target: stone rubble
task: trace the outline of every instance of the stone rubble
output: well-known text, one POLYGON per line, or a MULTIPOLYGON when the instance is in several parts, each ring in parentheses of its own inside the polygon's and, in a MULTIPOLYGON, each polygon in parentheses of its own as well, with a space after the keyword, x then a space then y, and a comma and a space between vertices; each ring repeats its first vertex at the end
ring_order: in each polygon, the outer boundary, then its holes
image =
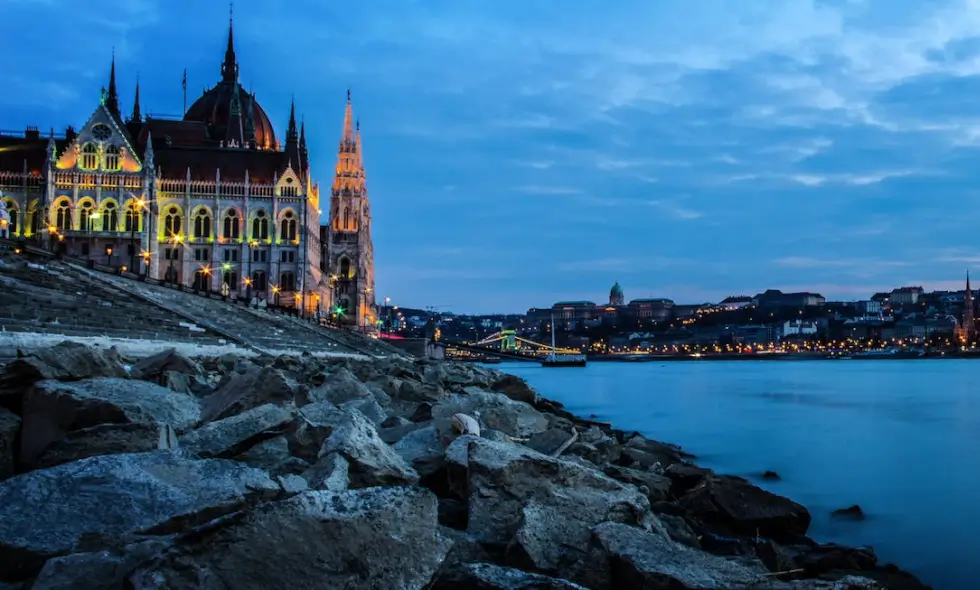
POLYGON ((301 356, 234 356, 187 358, 171 348, 145 358, 123 359, 119 353, 65 342, 0 366, 0 588, 47 590, 81 588, 94 590, 316 588, 531 590, 566 590, 759 588, 792 590, 915 589, 927 587, 896 567, 879 564, 872 550, 820 544, 806 537, 811 514, 801 505, 758 488, 746 480, 700 468, 680 448, 573 416, 556 403, 542 398, 520 378, 480 366, 393 357, 368 359, 301 356))

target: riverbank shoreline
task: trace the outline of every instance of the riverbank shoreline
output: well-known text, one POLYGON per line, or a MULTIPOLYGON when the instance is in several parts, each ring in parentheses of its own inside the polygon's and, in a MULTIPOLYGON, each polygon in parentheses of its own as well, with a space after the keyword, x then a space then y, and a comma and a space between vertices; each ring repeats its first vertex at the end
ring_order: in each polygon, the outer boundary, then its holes
POLYGON ((806 536, 811 517, 805 507, 738 478, 700 467, 680 447, 572 414, 559 403, 542 397, 520 377, 471 364, 401 358, 326 358, 229 354, 191 358, 169 349, 145 358, 125 357, 116 350, 66 343, 35 351, 0 368, 0 490, 0 588, 50 588, 83 578, 107 580, 99 588, 198 588, 205 579, 240 589, 300 586, 447 590, 464 587, 499 589, 526 587, 605 590, 630 587, 818 589, 927 588, 898 567, 879 565, 872 550, 818 543, 806 536), (267 556, 274 569, 256 563, 255 555, 267 556))

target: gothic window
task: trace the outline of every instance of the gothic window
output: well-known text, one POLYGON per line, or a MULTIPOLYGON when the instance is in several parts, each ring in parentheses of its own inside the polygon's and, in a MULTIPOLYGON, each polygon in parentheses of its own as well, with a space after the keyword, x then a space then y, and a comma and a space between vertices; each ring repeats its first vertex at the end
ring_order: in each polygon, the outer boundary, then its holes
POLYGON ((13 236, 17 233, 18 227, 18 210, 14 207, 8 205, 9 223, 9 235, 13 236))
POLYGON ((58 206, 56 224, 57 228, 63 231, 67 231, 72 229, 72 225, 71 212, 69 202, 63 200, 58 206))
POLYGON ((98 151, 95 145, 91 143, 86 143, 81 150, 81 167, 86 170, 95 170, 98 165, 98 151))
POLYGON ((282 272, 280 279, 280 289, 283 291, 296 291, 296 284, 295 275, 291 272, 282 272))
POLYGON ((209 288, 209 274, 202 269, 197 269, 194 274, 194 279, 192 288, 195 290, 205 290, 209 288))
POLYGON ((351 216, 349 207, 344 207, 343 214, 343 229, 351 229, 351 216))
POLYGON ((281 225, 280 237, 285 240, 290 241, 295 241, 297 232, 297 221, 292 211, 290 210, 284 213, 281 225))
POLYGON ((224 219, 223 224, 223 238, 228 239, 239 239, 240 223, 236 210, 230 210, 224 219))
POLYGON ((129 232, 140 231, 140 224, 141 212, 139 207, 134 203, 130 203, 127 207, 125 218, 125 231, 129 232))
POLYGON ((118 231, 118 211, 114 202, 108 202, 103 206, 102 219, 103 231, 113 232, 118 231))
POLYGON ((165 233, 167 237, 175 236, 181 233, 181 229, 182 221, 178 207, 171 207, 167 212, 164 222, 165 233))
POLYGON ((194 223, 194 236, 198 239, 205 239, 210 238, 211 226, 211 217, 209 213, 206 209, 200 209, 195 216, 194 223))
POLYGON ((168 266, 165 272, 165 282, 172 283, 178 282, 178 271, 176 267, 168 266))
POLYGON ((102 123, 98 123, 93 126, 91 130, 92 136, 100 142, 104 142, 108 140, 112 135, 112 130, 106 125, 102 123))
POLYGON ((228 285, 230 290, 238 290, 238 274, 236 270, 226 270, 223 274, 223 283, 226 283, 228 285))
POLYGON ((260 291, 264 291, 268 289, 267 280, 267 276, 265 271, 258 270, 253 272, 252 277, 253 289, 260 291))
POLYGON ((340 270, 339 274, 340 278, 345 279, 352 278, 351 271, 351 264, 349 258, 343 257, 340 261, 340 270))
POLYGON ((116 171, 121 168, 120 153, 119 149, 115 146, 110 146, 105 150, 104 168, 109 171, 116 171))
POLYGON ((252 239, 261 240, 268 239, 269 231, 269 223, 265 211, 259 210, 254 216, 252 230, 252 239))
POLYGON ((86 231, 91 231, 94 229, 92 225, 92 203, 87 201, 81 205, 79 216, 79 229, 86 231))

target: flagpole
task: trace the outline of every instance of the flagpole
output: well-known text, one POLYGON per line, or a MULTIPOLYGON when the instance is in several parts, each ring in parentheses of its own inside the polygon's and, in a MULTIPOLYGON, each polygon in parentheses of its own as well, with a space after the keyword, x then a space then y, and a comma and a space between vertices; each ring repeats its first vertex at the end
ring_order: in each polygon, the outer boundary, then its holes
POLYGON ((183 92, 183 106, 182 117, 187 111, 187 71, 185 67, 183 74, 182 84, 183 92))

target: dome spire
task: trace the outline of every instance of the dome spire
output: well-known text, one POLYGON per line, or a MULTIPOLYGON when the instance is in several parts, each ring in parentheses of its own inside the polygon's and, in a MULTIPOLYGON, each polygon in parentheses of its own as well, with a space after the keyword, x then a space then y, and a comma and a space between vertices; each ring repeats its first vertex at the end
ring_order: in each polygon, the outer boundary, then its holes
POLYGON ((118 117, 120 114, 118 96, 116 82, 115 53, 113 48, 110 73, 110 77, 108 91, 105 102, 106 107, 115 115, 118 117))
POLYGON ((224 60, 222 64, 222 82, 238 83, 238 65, 234 47, 233 26, 233 3, 229 4, 229 27, 227 45, 224 60))

